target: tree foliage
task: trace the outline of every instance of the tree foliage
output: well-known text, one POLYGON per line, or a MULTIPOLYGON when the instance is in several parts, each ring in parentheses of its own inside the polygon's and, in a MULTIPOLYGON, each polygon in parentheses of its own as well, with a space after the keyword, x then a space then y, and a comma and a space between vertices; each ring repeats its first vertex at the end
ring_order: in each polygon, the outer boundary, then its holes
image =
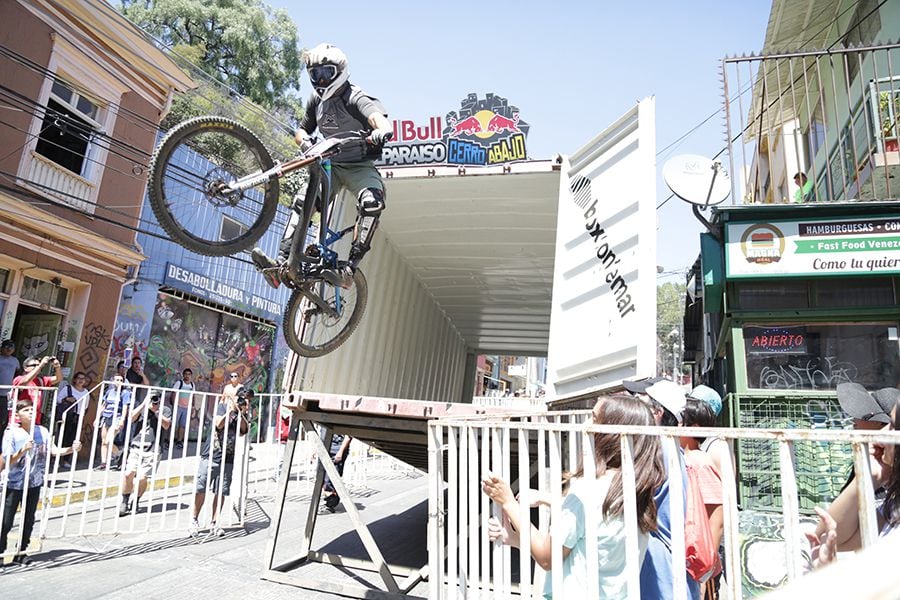
POLYGON ((682 283, 668 282, 657 286, 657 338, 662 350, 661 355, 664 366, 671 366, 673 354, 673 345, 677 343, 680 347, 682 343, 683 329, 683 320, 685 304, 685 287, 682 283))
POLYGON ((154 36, 177 54, 189 60, 215 79, 259 105, 269 109, 284 110, 297 105, 297 85, 301 67, 298 29, 284 9, 274 10, 260 0, 121 0, 121 12, 139 27, 154 36))
MULTIPOLYGON (((167 115, 160 125, 164 131, 189 118, 204 115, 225 116, 241 122, 259 137, 277 160, 284 160, 296 155, 297 148, 293 141, 293 130, 303 113, 297 86, 302 69, 297 27, 284 9, 274 10, 261 0, 121 0, 120 11, 129 19, 172 51, 187 68, 198 87, 175 98, 167 115)), ((228 162, 233 161, 233 153, 226 138, 220 136, 204 141, 210 146, 202 149, 203 153, 228 162)), ((302 173, 281 179, 281 201, 286 204, 301 186, 302 173)))

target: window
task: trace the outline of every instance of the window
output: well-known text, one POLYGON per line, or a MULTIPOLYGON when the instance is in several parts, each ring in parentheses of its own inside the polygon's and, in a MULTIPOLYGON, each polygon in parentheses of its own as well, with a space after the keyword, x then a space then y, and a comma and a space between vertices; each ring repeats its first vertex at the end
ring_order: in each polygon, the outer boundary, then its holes
POLYGON ((50 97, 47 103, 35 151, 39 154, 79 176, 87 175, 88 162, 92 159, 94 145, 92 141, 101 126, 96 121, 100 108, 93 101, 71 88, 64 82, 57 80, 52 85, 50 97))
POLYGON ((738 307, 745 310, 771 310, 821 308, 865 307, 882 307, 896 304, 893 279, 888 277, 860 277, 854 278, 770 281, 748 281, 735 284, 738 307))
POLYGON ((235 220, 223 215, 223 218, 220 231, 220 240, 224 241, 233 240, 241 236, 247 231, 247 227, 235 220))
POLYGON ((845 307, 867 307, 890 306, 895 304, 893 284, 891 278, 872 278, 844 279, 838 279, 820 280, 815 283, 815 306, 820 307, 836 308, 845 307))
POLYGON ((806 282, 795 282, 762 281, 758 282, 743 282, 738 285, 738 306, 742 309, 759 309, 770 310, 785 309, 808 308, 809 304, 808 290, 806 282))
POLYGON ((900 79, 883 79, 870 84, 871 108, 872 112, 875 117, 873 127, 880 152, 895 152, 900 151, 900 112, 900 79))
POLYGON ((743 328, 748 388, 755 389, 795 390, 834 390, 841 382, 857 382, 869 389, 895 386, 900 376, 900 351, 898 347, 898 323, 873 323, 869 324, 853 324, 747 325, 743 328))
POLYGON ((58 282, 40 280, 25 276, 21 293, 21 299, 45 305, 62 310, 66 309, 68 297, 68 289, 60 286, 58 282))
MULTIPOLYGON (((4 268, 0 268, 0 294, 8 292, 8 286, 10 279, 10 271, 4 268)), ((1 311, 0 315, 2 315, 1 311)))
POLYGON ((46 69, 48 74, 35 101, 35 109, 28 129, 27 142, 17 172, 20 184, 39 194, 88 214, 94 213, 109 150, 108 136, 113 133, 117 111, 115 107, 130 87, 114 66, 76 46, 59 35, 53 35, 53 48, 46 69))

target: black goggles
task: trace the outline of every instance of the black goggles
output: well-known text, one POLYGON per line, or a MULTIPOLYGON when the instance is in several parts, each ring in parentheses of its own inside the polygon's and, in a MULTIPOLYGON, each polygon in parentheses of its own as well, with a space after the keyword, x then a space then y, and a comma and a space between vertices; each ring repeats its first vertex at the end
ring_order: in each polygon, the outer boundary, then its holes
POLYGON ((308 68, 310 79, 315 85, 327 85, 334 81, 337 78, 338 72, 337 66, 328 64, 324 65, 316 65, 308 68))

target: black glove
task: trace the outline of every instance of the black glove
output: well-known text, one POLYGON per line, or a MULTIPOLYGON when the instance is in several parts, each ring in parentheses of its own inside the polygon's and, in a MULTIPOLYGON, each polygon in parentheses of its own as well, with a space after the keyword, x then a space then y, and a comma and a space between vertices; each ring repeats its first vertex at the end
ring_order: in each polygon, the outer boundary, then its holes
POLYGON ((393 132, 388 129, 376 129, 372 131, 369 137, 370 143, 377 146, 383 145, 390 140, 393 136, 393 132))

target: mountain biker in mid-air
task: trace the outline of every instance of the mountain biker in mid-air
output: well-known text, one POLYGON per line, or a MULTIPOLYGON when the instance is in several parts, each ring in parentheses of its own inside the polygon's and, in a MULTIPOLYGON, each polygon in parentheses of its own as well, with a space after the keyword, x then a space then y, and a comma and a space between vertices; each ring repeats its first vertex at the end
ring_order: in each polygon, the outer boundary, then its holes
MULTIPOLYGON (((317 128, 324 138, 342 137, 363 131, 368 133, 371 144, 368 149, 346 150, 332 158, 333 189, 345 188, 357 198, 357 217, 349 260, 340 262, 337 269, 324 268, 319 272, 323 279, 336 286, 348 287, 358 264, 369 249, 381 213, 385 207, 384 185, 374 163, 392 132, 386 111, 381 102, 348 81, 349 71, 345 54, 338 48, 329 44, 321 44, 305 53, 303 58, 314 89, 307 104, 305 113, 295 134, 295 141, 305 150, 309 145, 309 138, 317 128)), ((252 261, 271 286, 277 288, 281 282, 280 273, 288 260, 293 232, 302 218, 310 219, 310 215, 302 215, 303 196, 298 196, 294 201, 290 219, 279 247, 278 260, 268 257, 259 247, 252 250, 252 261)))

